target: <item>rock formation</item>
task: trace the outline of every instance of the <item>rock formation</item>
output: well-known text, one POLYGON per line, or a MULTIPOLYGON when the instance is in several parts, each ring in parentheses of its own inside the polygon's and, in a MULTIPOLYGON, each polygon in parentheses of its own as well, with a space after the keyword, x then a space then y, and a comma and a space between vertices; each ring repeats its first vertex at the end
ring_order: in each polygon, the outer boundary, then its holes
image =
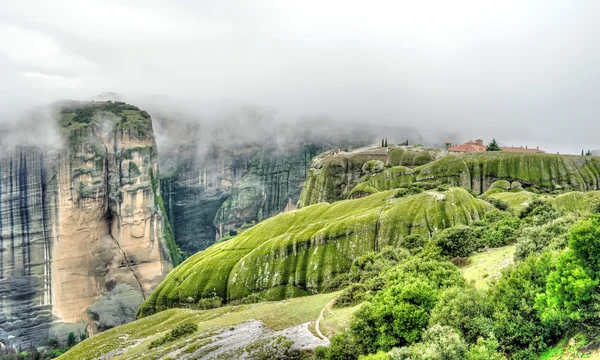
POLYGON ((432 188, 442 184, 462 187, 481 194, 489 190, 494 182, 501 180, 520 184, 513 190, 526 189, 535 192, 549 192, 568 190, 587 191, 600 189, 600 158, 568 155, 497 152, 488 152, 465 154, 448 154, 439 150, 419 147, 399 147, 390 150, 388 154, 382 154, 367 148, 347 154, 335 154, 325 153, 315 159, 299 200, 299 208, 324 201, 330 202, 354 197, 358 197, 394 188, 420 185, 432 188), (363 164, 373 160, 379 160, 386 164, 386 169, 373 174, 363 170, 363 164))
POLYGON ((171 259, 177 260, 178 255, 170 229, 160 210, 162 203, 157 177, 157 153, 149 115, 135 107, 121 103, 62 103, 56 105, 56 115, 65 143, 62 149, 55 151, 33 148, 15 148, 0 161, 0 341, 10 344, 45 345, 49 337, 64 338, 69 331, 92 333, 133 320, 134 311, 172 267, 171 259))
POLYGON ((459 224, 467 224, 482 218, 483 214, 493 208, 491 204, 475 198, 462 188, 452 188, 444 192, 428 191, 416 195, 404 196, 392 190, 355 200, 340 201, 332 204, 324 203, 281 214, 266 220, 227 241, 221 242, 188 258, 183 264, 172 271, 140 308, 138 315, 145 316, 172 307, 183 307, 194 306, 199 299, 217 297, 225 301, 240 299, 257 292, 264 300, 275 300, 320 292, 324 283, 337 274, 347 272, 356 257, 387 245, 399 246, 407 235, 416 234, 428 237, 437 230, 459 224))

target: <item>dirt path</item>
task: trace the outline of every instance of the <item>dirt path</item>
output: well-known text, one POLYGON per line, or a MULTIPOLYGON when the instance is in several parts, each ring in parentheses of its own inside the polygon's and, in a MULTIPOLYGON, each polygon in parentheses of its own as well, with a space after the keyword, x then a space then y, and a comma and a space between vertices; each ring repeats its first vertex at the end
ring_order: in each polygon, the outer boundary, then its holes
POLYGON ((318 335, 321 339, 324 339, 329 340, 329 338, 324 335, 321 331, 320 328, 320 323, 322 319, 324 319, 323 315, 325 310, 328 310, 331 314, 331 308, 337 299, 337 295, 328 303, 327 303, 321 311, 315 325, 315 329, 318 335))

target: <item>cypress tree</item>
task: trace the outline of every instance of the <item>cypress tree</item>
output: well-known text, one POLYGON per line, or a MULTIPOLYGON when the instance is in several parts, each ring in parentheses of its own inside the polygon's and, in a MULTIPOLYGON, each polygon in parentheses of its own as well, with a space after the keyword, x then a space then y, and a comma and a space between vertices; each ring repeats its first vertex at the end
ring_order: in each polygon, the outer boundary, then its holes
POLYGON ((494 137, 494 139, 487 145, 486 151, 501 151, 501 150, 497 142, 494 137))

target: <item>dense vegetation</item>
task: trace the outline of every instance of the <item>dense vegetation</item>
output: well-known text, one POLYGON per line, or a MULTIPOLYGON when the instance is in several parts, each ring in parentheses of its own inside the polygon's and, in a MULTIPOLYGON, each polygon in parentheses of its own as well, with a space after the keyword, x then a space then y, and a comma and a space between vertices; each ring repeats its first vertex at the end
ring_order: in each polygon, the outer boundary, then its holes
MULTIPOLYGON (((600 288, 600 215, 582 211, 562 212, 553 205, 552 199, 537 197, 522 212, 497 210, 486 213, 484 219, 471 224, 452 227, 437 233, 423 246, 389 249, 367 254, 355 260, 350 272, 332 283, 345 289, 339 297, 338 307, 363 303, 354 315, 348 330, 332 338, 331 347, 318 349, 316 357, 326 359, 410 359, 535 359, 544 351, 564 337, 579 333, 593 345, 599 325, 597 298, 600 288), (504 270, 501 276, 487 288, 478 288, 464 281, 457 268, 450 261, 460 263, 460 259, 483 247, 503 245, 516 242, 515 263, 504 270)), ((422 244, 422 239, 416 239, 415 243, 422 244)))

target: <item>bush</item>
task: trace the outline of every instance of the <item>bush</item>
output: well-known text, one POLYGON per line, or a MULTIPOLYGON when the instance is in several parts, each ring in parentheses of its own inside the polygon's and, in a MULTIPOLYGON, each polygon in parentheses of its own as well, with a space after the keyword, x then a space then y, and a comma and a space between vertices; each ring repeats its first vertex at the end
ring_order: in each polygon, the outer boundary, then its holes
POLYGON ((52 348, 57 348, 59 345, 59 343, 57 339, 55 338, 49 338, 48 341, 48 346, 52 348))
POLYGON ((546 323, 567 328, 573 323, 596 326, 600 325, 598 312, 600 308, 597 304, 600 266, 600 248, 600 218, 597 214, 587 219, 579 222, 571 228, 569 246, 569 250, 561 255, 557 262, 556 269, 547 277, 546 290, 538 299, 536 306, 542 313, 542 318, 546 323))
POLYGON ((506 211, 510 209, 510 205, 502 200, 490 197, 486 197, 484 200, 488 202, 493 205, 496 209, 503 211, 506 211))
POLYGON ((73 332, 69 332, 67 338, 67 346, 71 347, 75 345, 76 343, 76 337, 74 333, 73 332))
POLYGON ((441 250, 441 254, 450 258, 459 257, 467 257, 476 249, 477 245, 473 235, 472 229, 468 226, 461 225, 445 229, 437 233, 434 237, 434 242, 441 250))
POLYGON ((471 287, 464 288, 460 287, 452 287, 443 291, 440 295, 438 302, 432 310, 429 322, 430 326, 438 324, 451 327, 461 334, 468 343, 475 343, 479 337, 484 337, 493 330, 491 316, 493 312, 493 307, 485 297, 477 290, 471 287))
MULTIPOLYGON (((357 344, 354 338, 350 332, 346 330, 334 336, 330 340, 330 346, 324 351, 325 355, 322 359, 333 360, 356 360, 361 353, 361 348, 357 344)), ((323 351, 319 351, 320 354, 323 354, 323 351)))
POLYGON ((200 299, 197 303, 197 309, 202 310, 207 310, 217 308, 221 306, 222 306, 223 300, 219 297, 214 297, 210 298, 206 298, 200 299))
POLYGON ((551 206, 550 204, 536 197, 526 208, 522 210, 519 216, 522 219, 526 222, 530 223, 537 226, 545 224, 561 216, 562 214, 551 206))
POLYGON ((560 218, 541 226, 535 226, 527 227, 522 229, 518 238, 515 253, 515 259, 521 260, 533 253, 540 253, 546 249, 553 250, 562 250, 568 245, 569 231, 574 219, 570 218, 560 218))
POLYGON ((241 299, 241 304, 251 304, 258 303, 264 301, 264 300, 261 295, 257 293, 253 293, 241 299))
POLYGON ((422 329, 427 325, 429 318, 429 313, 435 304, 437 294, 437 290, 429 284, 419 279, 415 281, 401 285, 394 285, 377 294, 370 303, 366 304, 358 310, 351 322, 350 328, 361 350, 361 354, 374 353, 380 350, 388 351, 395 346, 406 345, 420 340, 422 329))
POLYGON ((452 263, 434 256, 430 257, 425 253, 422 255, 412 257, 392 268, 387 273, 382 275, 386 284, 389 286, 396 284, 410 283, 418 279, 420 279, 431 284, 437 288, 443 287, 460 286, 464 285, 465 281, 460 272, 452 263))
POLYGON ((411 345, 412 346, 392 350, 389 355, 389 360, 463 360, 466 353, 466 346, 458 334, 450 327, 437 324, 427 330, 423 334, 423 338, 422 342, 411 345))
POLYGON ((422 236, 418 234, 411 234, 404 238, 402 245, 404 247, 410 251, 413 254, 420 252, 425 246, 427 242, 427 239, 426 239, 422 236))
POLYGON ((536 307, 542 312, 541 317, 544 322, 557 325, 566 328, 573 322, 586 322, 597 319, 598 307, 593 305, 594 296, 598 285, 598 281, 594 279, 592 274, 586 270, 573 251, 568 251, 560 256, 557 262, 556 270, 547 277, 546 292, 540 295, 537 300, 536 307))
POLYGON ((367 288, 364 284, 356 283, 346 288, 338 297, 335 303, 335 307, 344 307, 356 305, 364 300, 367 293, 367 288))
POLYGON ((471 346, 465 358, 467 360, 502 360, 506 358, 497 351, 499 346, 498 342, 494 336, 491 333, 489 338, 479 338, 476 344, 471 346))
POLYGON ((380 351, 375 354, 365 355, 361 355, 359 358, 359 360, 388 360, 389 358, 388 354, 384 352, 380 351))
POLYGON ((537 294, 545 292, 546 278, 554 269, 554 256, 550 253, 545 253, 538 257, 530 256, 520 263, 506 269, 500 279, 488 290, 488 300, 494 307, 493 321, 494 333, 501 349, 515 359, 531 359, 546 348, 548 344, 553 342, 558 334, 557 329, 552 326, 544 325, 540 319, 540 315, 535 308, 537 294))

